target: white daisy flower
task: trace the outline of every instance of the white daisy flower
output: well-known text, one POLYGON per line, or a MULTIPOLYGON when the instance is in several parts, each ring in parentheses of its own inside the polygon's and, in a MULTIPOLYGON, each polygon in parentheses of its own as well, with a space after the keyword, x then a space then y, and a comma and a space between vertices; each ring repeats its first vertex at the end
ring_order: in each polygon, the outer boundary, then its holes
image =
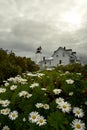
POLYGON ((81 75, 81 73, 76 73, 77 75, 81 75))
POLYGON ((10 128, 9 127, 5 125, 2 129, 3 130, 10 130, 10 128))
POLYGON ((1 108, 0 113, 4 115, 8 115, 10 113, 10 109, 8 108, 4 108, 6 109, 2 109, 1 108))
POLYGON ((5 85, 6 87, 10 85, 9 84, 7 81, 4 85, 5 85))
POLYGON ((87 105, 87 101, 85 101, 84 104, 87 105))
POLYGON ((34 83, 30 85, 30 89, 31 87, 32 89, 39 86, 39 83, 34 83))
POLYGON ((0 93, 2 93, 6 92, 6 88, 0 88, 0 93))
POLYGON ((32 96, 32 94, 30 94, 26 91, 22 91, 18 94, 20 98, 21 97, 28 98, 32 96))
POLYGON ((46 68, 46 70, 50 71, 54 70, 54 68, 46 68))
POLYGON ((73 120, 71 125, 72 127, 73 128, 75 129, 73 130, 85 130, 85 123, 84 123, 80 120, 78 119, 74 119, 76 120, 73 120))
POLYGON ((27 93, 29 94, 25 97, 29 98, 32 97, 32 94, 27 93))
POLYGON ((10 101, 8 100, 3 100, 2 102, 2 106, 5 107, 7 107, 10 103, 10 101))
POLYGON ((67 79, 69 80, 66 80, 67 84, 73 84, 74 82, 75 81, 71 79, 67 79))
POLYGON ((53 93, 56 95, 60 94, 62 90, 60 89, 55 89, 54 88, 53 93))
POLYGON ((35 112, 31 112, 29 115, 29 121, 33 123, 36 123, 37 122, 40 115, 39 116, 38 112, 34 111, 35 112))
POLYGON ((38 120, 37 120, 36 124, 40 126, 47 124, 46 119, 45 120, 43 116, 39 116, 38 120))
POLYGON ((13 79, 15 78, 11 77, 7 80, 11 82, 15 80, 13 79))
POLYGON ((17 76, 13 79, 14 84, 15 83, 26 84, 27 83, 27 79, 24 79, 19 75, 17 76))
POLYGON ((48 104, 44 104, 43 107, 45 109, 49 109, 50 108, 48 104))
POLYGON ((24 84, 22 85, 27 84, 27 79, 25 79, 21 78, 19 81, 19 83, 24 84))
POLYGON ((23 119, 23 122, 27 121, 26 120, 25 116, 23 119))
POLYGON ((72 96, 74 93, 73 92, 69 92, 69 96, 72 96))
POLYGON ((56 98, 56 103, 58 104, 62 104, 60 103, 64 102, 64 99, 60 97, 58 98, 56 98))
POLYGON ((37 103, 34 105, 38 108, 42 108, 43 106, 43 104, 41 103, 37 103))
POLYGON ((58 108, 62 110, 62 112, 64 112, 65 114, 65 112, 69 113, 71 110, 71 104, 70 104, 67 102, 62 102, 61 105, 60 103, 58 108))
POLYGON ((38 75, 36 74, 34 74, 30 72, 26 74, 28 75, 26 76, 32 76, 33 77, 38 75))
POLYGON ((10 87, 10 91, 11 89, 12 91, 16 89, 17 89, 17 85, 13 85, 10 87))
POLYGON ((84 116, 84 114, 83 110, 78 107, 74 107, 73 110, 73 112, 75 115, 76 116, 79 118, 84 116))
POLYGON ((41 90, 46 91, 48 89, 45 88, 41 88, 41 90))
POLYGON ((66 70, 65 74, 69 74, 71 72, 67 71, 66 70))
POLYGON ((11 112, 9 113, 9 117, 11 120, 15 120, 18 116, 18 112, 16 111, 11 112))

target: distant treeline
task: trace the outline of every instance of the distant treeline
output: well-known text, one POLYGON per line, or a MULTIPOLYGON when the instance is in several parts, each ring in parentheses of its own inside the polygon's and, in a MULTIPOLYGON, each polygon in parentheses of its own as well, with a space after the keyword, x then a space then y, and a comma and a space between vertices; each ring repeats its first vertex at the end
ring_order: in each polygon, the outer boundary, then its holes
POLYGON ((15 75, 21 74, 27 71, 32 71, 30 72, 35 71, 37 71, 39 68, 39 66, 35 64, 36 63, 29 58, 17 56, 16 57, 15 53, 12 52, 12 51, 8 53, 8 51, 1 48, 0 49, 0 83, 1 85, 2 81, 6 80, 7 78, 17 76, 15 75))

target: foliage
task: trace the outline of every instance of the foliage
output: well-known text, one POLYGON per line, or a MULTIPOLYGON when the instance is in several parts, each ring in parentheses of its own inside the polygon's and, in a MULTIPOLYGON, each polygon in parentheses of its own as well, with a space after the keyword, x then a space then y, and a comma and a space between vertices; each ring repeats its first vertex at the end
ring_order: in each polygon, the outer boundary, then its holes
POLYGON ((15 75, 21 74, 27 71, 32 71, 30 72, 34 71, 37 71, 39 69, 38 65, 37 65, 29 58, 24 57, 16 56, 15 55, 12 51, 8 53, 8 51, 6 50, 0 49, 0 83, 1 85, 2 81, 6 80, 7 78, 17 76, 15 75))
POLYGON ((4 85, 0 87, 0 129, 3 129, 4 126, 8 126, 8 129, 13 130, 13 129, 20 130, 71 130, 75 130, 74 126, 75 127, 79 128, 77 130, 87 130, 87 81, 83 75, 83 73, 73 72, 65 71, 65 72, 55 69, 52 70, 48 70, 40 71, 29 73, 30 72, 24 73, 20 76, 15 76, 17 77, 7 79, 7 81, 4 85), (81 120, 79 125, 75 126, 74 125, 72 128, 72 123, 75 119, 81 120), (14 110, 17 113, 12 116, 13 115, 11 115, 14 110), (9 108, 10 110, 8 113, 5 108, 9 108), (78 112, 74 111, 74 109, 78 109, 80 111, 78 112), (81 124, 82 125, 82 129, 80 129, 81 124), (83 124, 80 123, 83 122, 83 124), (58 100, 61 99, 60 101, 58 100))

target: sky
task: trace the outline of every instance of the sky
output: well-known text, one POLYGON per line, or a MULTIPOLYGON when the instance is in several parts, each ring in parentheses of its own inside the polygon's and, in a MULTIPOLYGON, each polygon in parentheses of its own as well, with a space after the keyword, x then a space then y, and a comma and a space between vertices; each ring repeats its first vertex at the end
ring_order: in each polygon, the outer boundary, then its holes
POLYGON ((53 52, 59 48, 60 46, 63 47, 65 46, 68 49, 72 49, 72 50, 77 52, 77 54, 81 54, 87 56, 87 0, 0 0, 0 48, 7 49, 5 50, 13 51, 16 55, 29 57, 32 59, 36 58, 35 57, 35 53, 37 48, 40 46, 42 47, 42 52, 44 56, 49 57, 53 54, 53 52))

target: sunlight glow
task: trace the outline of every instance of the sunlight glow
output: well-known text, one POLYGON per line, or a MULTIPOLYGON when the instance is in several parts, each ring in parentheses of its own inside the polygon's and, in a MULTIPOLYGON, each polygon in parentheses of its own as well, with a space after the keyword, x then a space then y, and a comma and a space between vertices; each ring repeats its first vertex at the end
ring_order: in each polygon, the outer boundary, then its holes
POLYGON ((75 29, 76 27, 76 29, 80 27, 81 27, 81 21, 82 23, 81 15, 77 12, 72 11, 68 12, 67 11, 64 15, 63 13, 63 17, 62 17, 64 22, 70 27, 73 29, 75 29))

